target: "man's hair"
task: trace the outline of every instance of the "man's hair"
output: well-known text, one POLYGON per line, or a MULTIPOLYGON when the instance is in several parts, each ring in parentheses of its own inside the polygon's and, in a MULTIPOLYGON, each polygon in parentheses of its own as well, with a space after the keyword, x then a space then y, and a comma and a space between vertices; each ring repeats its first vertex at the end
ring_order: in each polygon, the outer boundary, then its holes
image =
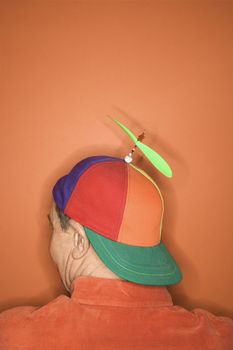
POLYGON ((70 218, 63 213, 57 205, 55 207, 57 214, 58 215, 62 230, 65 231, 67 230, 69 226, 69 222, 70 218))

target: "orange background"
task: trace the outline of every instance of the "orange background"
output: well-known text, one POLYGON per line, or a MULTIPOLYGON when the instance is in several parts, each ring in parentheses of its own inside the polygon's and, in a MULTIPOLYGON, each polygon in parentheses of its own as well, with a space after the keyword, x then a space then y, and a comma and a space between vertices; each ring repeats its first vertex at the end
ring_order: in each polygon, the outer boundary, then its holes
POLYGON ((1 8, 1 117, 0 226, 1 243, 0 250, 0 310, 19 305, 43 305, 64 291, 48 250, 50 231, 46 216, 50 208, 52 187, 58 178, 66 173, 79 159, 91 155, 107 154, 117 156, 124 156, 132 145, 128 137, 105 116, 109 114, 121 121, 137 134, 146 129, 146 143, 157 151, 168 161, 174 172, 174 177, 170 180, 161 175, 138 153, 135 164, 144 168, 155 180, 161 189, 165 202, 163 239, 181 267, 184 277, 181 284, 169 287, 175 303, 190 309, 197 307, 205 308, 218 315, 233 315, 232 260, 233 237, 232 232, 232 183, 233 173, 232 158, 233 130, 232 107, 232 1, 224 1, 20 1, 2 0, 1 8))

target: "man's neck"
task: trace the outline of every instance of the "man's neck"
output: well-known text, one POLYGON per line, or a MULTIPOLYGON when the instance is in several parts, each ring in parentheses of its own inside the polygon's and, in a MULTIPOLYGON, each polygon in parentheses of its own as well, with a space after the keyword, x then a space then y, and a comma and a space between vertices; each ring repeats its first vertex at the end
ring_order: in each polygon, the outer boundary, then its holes
POLYGON ((112 279, 117 279, 121 280, 121 278, 115 274, 109 269, 108 269, 95 253, 92 247, 91 248, 86 256, 81 259, 76 260, 72 260, 68 267, 67 265, 66 268, 66 283, 68 286, 70 290, 71 293, 73 289, 73 284, 77 277, 84 276, 112 279))

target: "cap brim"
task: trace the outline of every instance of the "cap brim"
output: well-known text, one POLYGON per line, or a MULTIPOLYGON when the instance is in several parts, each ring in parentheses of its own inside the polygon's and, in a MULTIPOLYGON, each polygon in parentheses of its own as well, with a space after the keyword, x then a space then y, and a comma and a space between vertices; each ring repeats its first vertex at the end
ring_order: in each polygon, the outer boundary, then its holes
POLYGON ((151 285, 160 285, 162 286, 176 284, 182 280, 182 275, 180 270, 174 259, 170 254, 162 241, 158 245, 151 247, 144 247, 132 246, 116 242, 108 239, 100 235, 88 228, 84 227, 86 234, 98 256, 111 271, 121 278, 140 284, 151 285))

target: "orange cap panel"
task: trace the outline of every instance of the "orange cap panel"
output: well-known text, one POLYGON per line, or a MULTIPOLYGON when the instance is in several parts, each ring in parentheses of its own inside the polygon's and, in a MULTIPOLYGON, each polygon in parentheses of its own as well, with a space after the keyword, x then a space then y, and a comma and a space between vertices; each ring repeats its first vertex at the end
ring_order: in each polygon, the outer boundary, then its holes
POLYGON ((160 243, 164 207, 162 196, 157 186, 151 178, 147 174, 137 167, 130 164, 128 167, 128 188, 125 208, 117 242, 138 246, 153 246, 160 243))

